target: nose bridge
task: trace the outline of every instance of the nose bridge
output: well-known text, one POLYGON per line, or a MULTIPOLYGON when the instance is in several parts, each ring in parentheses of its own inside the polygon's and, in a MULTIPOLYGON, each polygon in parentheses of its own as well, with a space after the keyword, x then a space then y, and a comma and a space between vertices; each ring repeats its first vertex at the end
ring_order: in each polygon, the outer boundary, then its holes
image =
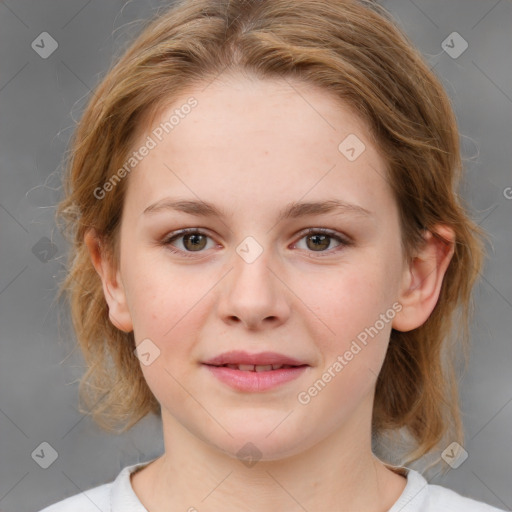
POLYGON ((278 318, 282 321, 288 310, 284 293, 283 285, 277 277, 278 272, 272 248, 266 247, 253 236, 249 235, 240 242, 235 248, 232 260, 233 269, 222 292, 222 296, 219 305, 219 313, 225 318, 231 318, 236 317, 244 323, 254 325, 270 317, 274 319, 278 318))
MULTIPOLYGON (((274 287, 275 273, 272 269, 272 265, 274 265, 272 255, 273 251, 268 242, 259 242, 254 235, 248 235, 236 246, 233 258, 234 271, 232 278, 234 287, 231 289, 239 288, 243 291, 244 287, 250 286, 253 293, 270 295, 274 287)), ((263 234, 258 237, 261 241, 263 234)))

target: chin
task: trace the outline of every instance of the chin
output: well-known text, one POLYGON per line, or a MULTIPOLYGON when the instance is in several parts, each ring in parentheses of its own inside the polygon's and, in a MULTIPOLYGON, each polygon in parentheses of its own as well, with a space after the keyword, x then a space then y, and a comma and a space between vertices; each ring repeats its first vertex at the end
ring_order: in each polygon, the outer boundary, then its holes
POLYGON ((245 461, 250 468, 253 461, 272 461, 279 460, 299 454, 307 448, 305 444, 304 433, 290 425, 286 428, 276 427, 280 421, 273 422, 271 427, 267 429, 266 424, 255 421, 252 428, 248 429, 247 424, 234 426, 225 426, 231 435, 226 434, 220 439, 210 439, 210 443, 222 452, 231 457, 245 461))

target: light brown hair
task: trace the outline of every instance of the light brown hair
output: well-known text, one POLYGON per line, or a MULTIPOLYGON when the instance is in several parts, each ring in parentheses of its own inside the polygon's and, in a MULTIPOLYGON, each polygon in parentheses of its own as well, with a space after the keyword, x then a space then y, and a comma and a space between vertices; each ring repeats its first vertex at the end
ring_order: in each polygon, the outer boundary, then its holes
POLYGON ((151 124, 157 112, 192 86, 213 80, 224 71, 243 72, 260 79, 297 79, 320 87, 351 107, 367 124, 370 136, 387 164, 387 176, 399 208, 404 259, 409 260, 422 240, 422 234, 437 224, 449 225, 455 233, 455 250, 445 275, 439 299, 429 319, 421 326, 406 333, 392 330, 387 354, 377 382, 372 423, 374 438, 383 440, 386 432, 406 431, 414 442, 402 462, 416 461, 447 439, 464 443, 456 377, 460 362, 466 363, 469 343, 469 323, 473 308, 471 292, 484 261, 483 230, 471 220, 458 189, 462 170, 457 123, 445 89, 410 41, 384 9, 372 1, 317 0, 187 0, 176 3, 149 23, 95 89, 72 139, 64 180, 64 196, 57 209, 57 219, 64 220, 63 232, 70 242, 68 273, 58 293, 68 292, 72 323, 88 369, 80 382, 80 395, 96 422, 106 430, 125 431, 150 412, 158 414, 161 407, 147 385, 134 352, 134 333, 124 333, 112 325, 100 281, 83 240, 87 230, 94 227, 115 269, 119 256, 119 227, 128 178, 123 179, 99 201, 93 191, 110 179, 126 160, 141 129, 151 124))

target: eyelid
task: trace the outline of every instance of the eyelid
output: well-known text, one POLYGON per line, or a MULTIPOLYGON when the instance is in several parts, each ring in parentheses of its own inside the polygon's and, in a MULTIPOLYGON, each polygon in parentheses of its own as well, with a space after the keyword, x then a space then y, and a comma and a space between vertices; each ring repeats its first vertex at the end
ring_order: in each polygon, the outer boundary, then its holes
POLYGON ((351 239, 347 236, 335 230, 327 228, 323 228, 319 227, 318 228, 312 227, 314 228, 306 228, 298 233, 297 236, 302 236, 309 234, 315 234, 319 233, 329 235, 335 238, 339 239, 345 243, 351 243, 351 239))

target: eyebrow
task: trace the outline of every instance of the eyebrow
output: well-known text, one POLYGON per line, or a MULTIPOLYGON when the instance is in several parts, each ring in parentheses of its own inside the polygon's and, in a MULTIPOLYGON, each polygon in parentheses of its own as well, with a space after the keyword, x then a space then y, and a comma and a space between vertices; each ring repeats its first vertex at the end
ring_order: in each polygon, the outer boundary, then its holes
MULTIPOLYGON (((287 219, 293 219, 313 215, 329 213, 333 212, 343 214, 353 214, 364 217, 374 217, 373 213, 363 207, 337 199, 312 202, 292 202, 279 212, 277 219, 277 223, 287 219)), ((182 200, 170 198, 164 198, 144 208, 143 215, 169 210, 182 212, 196 216, 225 218, 227 216, 225 212, 214 205, 204 201, 186 200, 182 200)))

